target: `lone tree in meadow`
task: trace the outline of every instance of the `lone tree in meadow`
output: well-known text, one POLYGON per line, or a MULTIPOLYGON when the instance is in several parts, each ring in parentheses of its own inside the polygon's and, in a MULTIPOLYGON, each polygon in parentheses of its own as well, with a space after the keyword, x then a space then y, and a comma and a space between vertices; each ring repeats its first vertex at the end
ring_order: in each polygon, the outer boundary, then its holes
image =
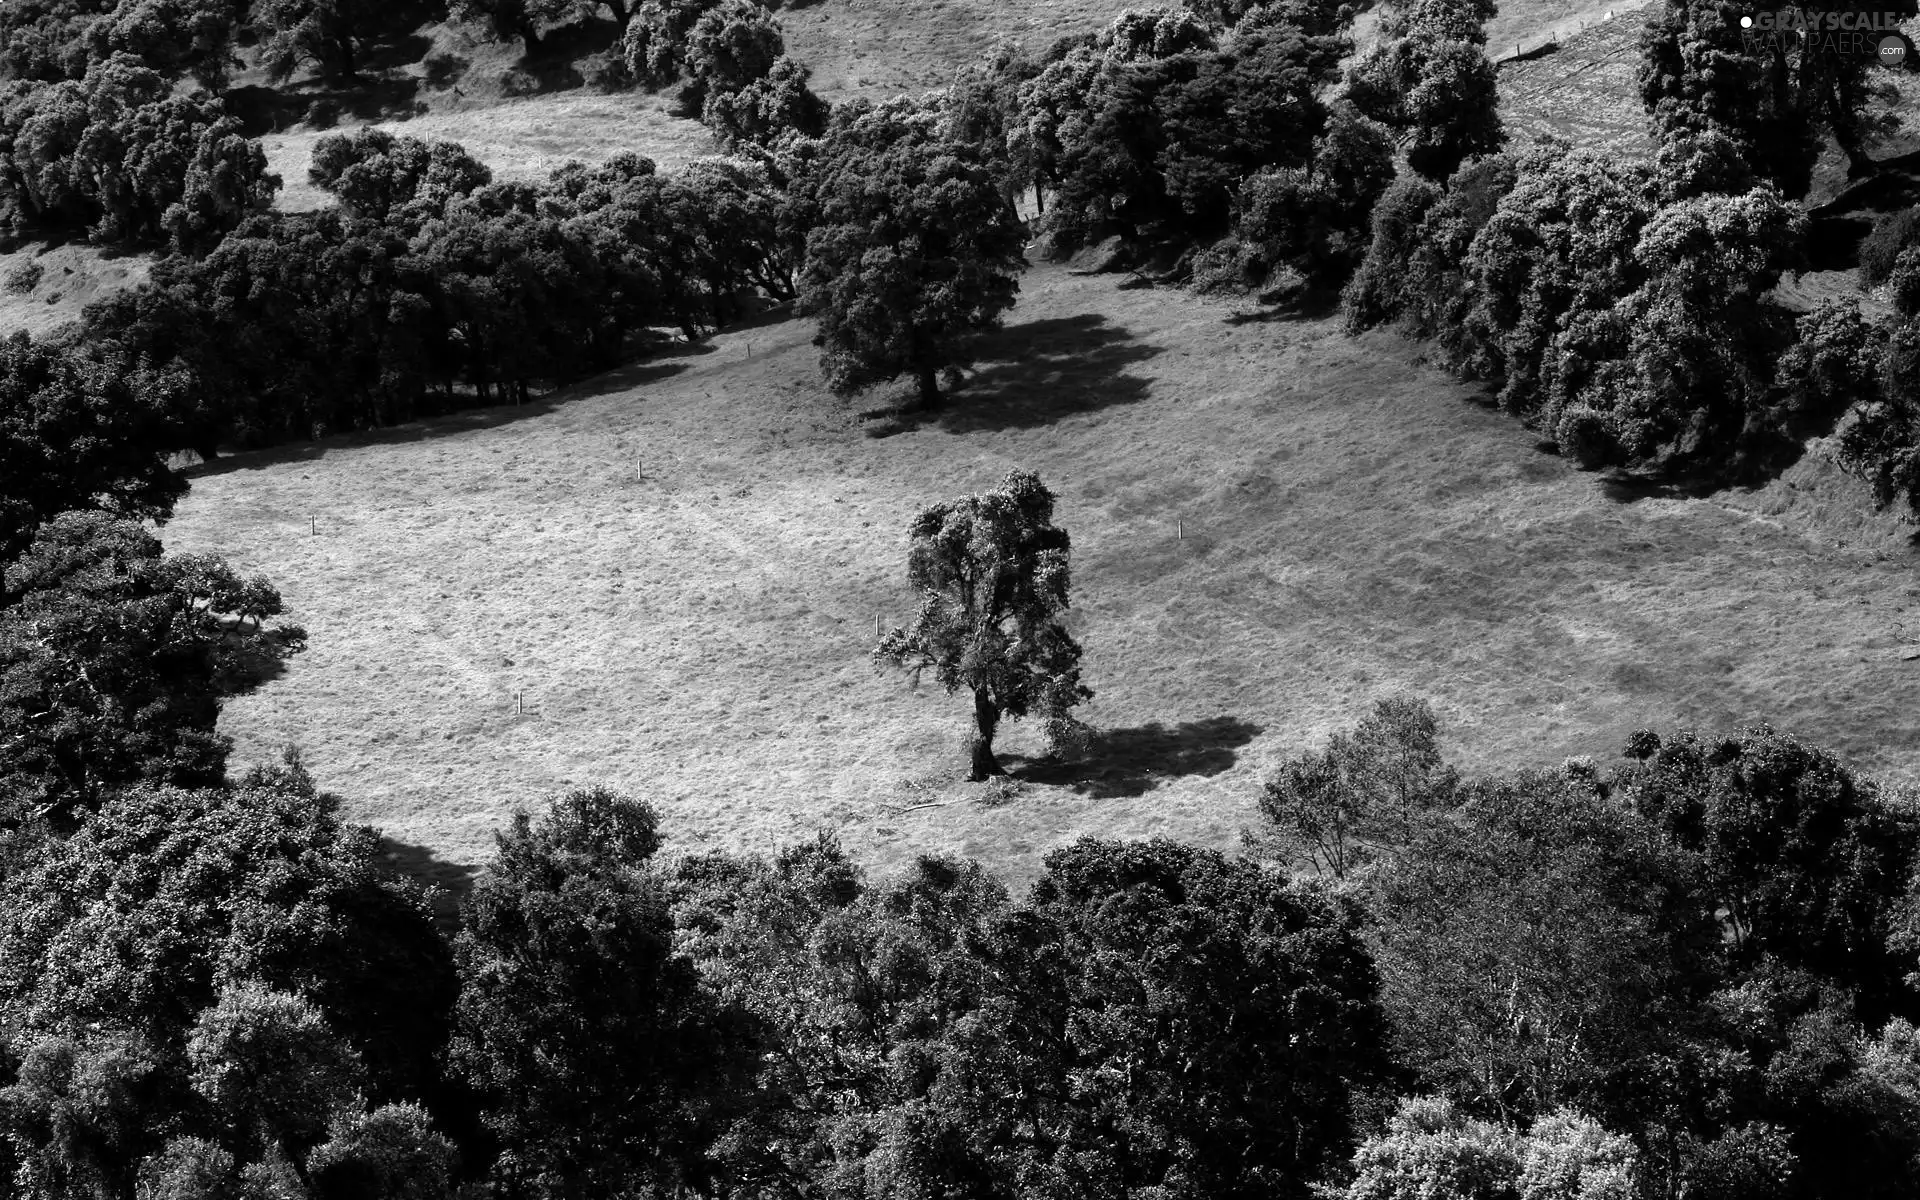
POLYGON ((939 401, 938 372, 965 361, 969 336, 994 327, 1015 301, 1024 232, 984 149, 942 136, 938 112, 895 101, 882 107, 847 105, 837 111, 813 167, 795 184, 797 207, 814 215, 802 269, 799 309, 819 320, 823 373, 836 394, 849 395, 907 374, 916 380, 922 405, 939 401))
POLYGON ((1032 472, 1011 470, 998 490, 928 506, 912 522, 908 580, 925 598, 912 625, 887 632, 873 652, 876 663, 931 670, 949 693, 968 687, 973 695, 976 728, 970 744, 972 782, 1005 773, 993 754, 992 741, 1001 718, 1042 717, 1050 744, 1058 750, 1084 741, 1086 729, 1069 711, 1094 694, 1080 683, 1081 648, 1061 624, 1069 593, 1069 535, 1051 522, 1055 497, 1032 472))

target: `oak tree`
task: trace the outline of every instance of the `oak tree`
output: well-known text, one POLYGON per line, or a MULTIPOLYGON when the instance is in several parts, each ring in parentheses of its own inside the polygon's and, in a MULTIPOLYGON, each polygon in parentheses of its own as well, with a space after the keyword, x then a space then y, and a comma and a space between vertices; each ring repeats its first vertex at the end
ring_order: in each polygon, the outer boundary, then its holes
POLYGON ((993 739, 1002 718, 1041 717, 1050 742, 1060 749, 1074 744, 1083 728, 1070 711, 1094 694, 1080 682, 1081 648, 1063 625, 1069 590, 1069 536, 1052 522, 1055 497, 1033 473, 1015 469, 995 491, 928 506, 910 525, 909 582, 924 598, 913 624, 887 632, 873 652, 876 663, 928 670, 950 694, 963 688, 972 692, 975 730, 970 749, 970 778, 976 782, 1004 772, 993 752, 993 739))
POLYGON ((1023 266, 1023 229, 981 149, 941 137, 937 114, 897 101, 880 107, 848 105, 837 111, 821 152, 795 186, 816 215, 802 265, 799 311, 818 318, 823 371, 836 394, 848 395, 907 374, 917 381, 920 402, 933 405, 940 399, 938 372, 966 360, 968 336, 996 326, 1018 291, 1015 272, 1023 266))

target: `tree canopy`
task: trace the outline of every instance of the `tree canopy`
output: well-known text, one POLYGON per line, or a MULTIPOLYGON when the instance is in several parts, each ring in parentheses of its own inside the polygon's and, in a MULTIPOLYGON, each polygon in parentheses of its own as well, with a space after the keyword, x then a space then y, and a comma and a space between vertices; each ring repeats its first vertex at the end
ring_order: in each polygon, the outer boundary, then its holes
POLYGON ((848 395, 908 374, 915 380, 922 403, 939 401, 939 371, 966 361, 969 335, 995 327, 1018 293, 1016 273, 1024 264, 1022 226, 979 149, 941 136, 935 114, 902 101, 880 106, 846 105, 837 110, 819 152, 794 185, 813 215, 800 274, 799 310, 819 320, 823 373, 835 392, 848 395))

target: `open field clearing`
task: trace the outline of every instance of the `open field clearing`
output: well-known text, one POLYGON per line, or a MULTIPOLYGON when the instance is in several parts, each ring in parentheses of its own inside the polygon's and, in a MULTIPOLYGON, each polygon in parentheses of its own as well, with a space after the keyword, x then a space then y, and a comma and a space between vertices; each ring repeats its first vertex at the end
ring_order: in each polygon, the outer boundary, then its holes
POLYGON ((295 741, 353 814, 450 863, 475 862, 510 809, 566 784, 607 783, 658 803, 677 845, 758 848, 829 827, 867 862, 893 866, 919 850, 956 850, 1026 877, 1047 848, 1084 834, 1177 836, 1220 846, 1248 822, 1265 765, 1356 719, 1373 697, 1404 688, 1432 699, 1456 759, 1476 769, 1614 753, 1634 727, 1771 720, 1871 767, 1910 776, 1920 767, 1920 665, 1901 654, 1920 634, 1920 579, 1904 533, 1817 459, 1762 492, 1699 500, 1632 494, 1537 451, 1530 435, 1415 360, 1418 348, 1388 334, 1347 341, 1333 320, 1232 323, 1229 307, 1046 266, 1035 270, 991 357, 944 416, 875 440, 820 389, 809 323, 788 321, 732 332, 679 357, 639 364, 538 403, 224 462, 199 479, 164 535, 172 550, 216 550, 276 580, 313 642, 287 675, 226 709, 241 764, 295 741), (1062 496, 1058 519, 1075 536, 1076 621, 1105 746, 1071 769, 1022 763, 1032 735, 1011 726, 1005 760, 1040 780, 997 809, 953 779, 964 703, 874 672, 867 661, 876 615, 905 620, 904 526, 922 503, 988 487, 1014 464, 1035 469, 1062 496))
MULTIPOLYGON (((539 181, 569 159, 595 164, 629 150, 652 158, 665 170, 719 152, 706 128, 696 121, 671 115, 668 97, 634 93, 604 94, 578 90, 564 93, 433 112, 407 120, 376 123, 396 135, 458 142, 503 180, 539 181)), ((331 198, 308 182, 307 173, 314 142, 332 132, 349 132, 358 126, 343 125, 337 130, 297 129, 261 137, 271 168, 282 177, 283 186, 275 206, 292 212, 325 206, 331 198)))

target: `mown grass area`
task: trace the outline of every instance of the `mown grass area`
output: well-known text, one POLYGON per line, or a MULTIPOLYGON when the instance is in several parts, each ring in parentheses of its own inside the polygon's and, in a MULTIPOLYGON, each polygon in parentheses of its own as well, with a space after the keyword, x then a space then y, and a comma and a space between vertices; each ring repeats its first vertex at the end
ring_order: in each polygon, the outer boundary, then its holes
POLYGON ((1375 696, 1410 689, 1436 704, 1451 754, 1473 769, 1612 755, 1634 727, 1772 720, 1883 772, 1920 769, 1920 665, 1901 656, 1920 635, 1920 576, 1905 534, 1814 455, 1767 490, 1691 500, 1614 485, 1538 451, 1532 436, 1417 360, 1418 348, 1390 334, 1347 340, 1333 319, 1238 321, 1229 306, 1042 266, 981 367, 937 420, 867 426, 821 392, 808 322, 775 321, 588 383, 539 403, 217 463, 163 533, 173 550, 216 550, 278 582, 313 642, 287 675, 226 710, 242 763, 299 742, 321 782, 347 796, 349 812, 450 865, 477 861, 508 811, 567 784, 606 783, 657 802, 677 845, 760 849, 830 827, 864 860, 885 868, 928 849, 967 853, 1023 878, 1048 848, 1082 835, 1167 835, 1226 845, 1249 820, 1265 766, 1357 718, 1375 696), (1034 468, 1061 494, 1059 519, 1075 536, 1076 616, 1104 745, 1070 769, 1035 763, 1032 735, 1014 726, 1005 743, 1028 788, 997 808, 954 777, 965 704, 869 666, 875 621, 907 617, 904 526, 921 504, 992 485, 1012 465, 1034 468))

